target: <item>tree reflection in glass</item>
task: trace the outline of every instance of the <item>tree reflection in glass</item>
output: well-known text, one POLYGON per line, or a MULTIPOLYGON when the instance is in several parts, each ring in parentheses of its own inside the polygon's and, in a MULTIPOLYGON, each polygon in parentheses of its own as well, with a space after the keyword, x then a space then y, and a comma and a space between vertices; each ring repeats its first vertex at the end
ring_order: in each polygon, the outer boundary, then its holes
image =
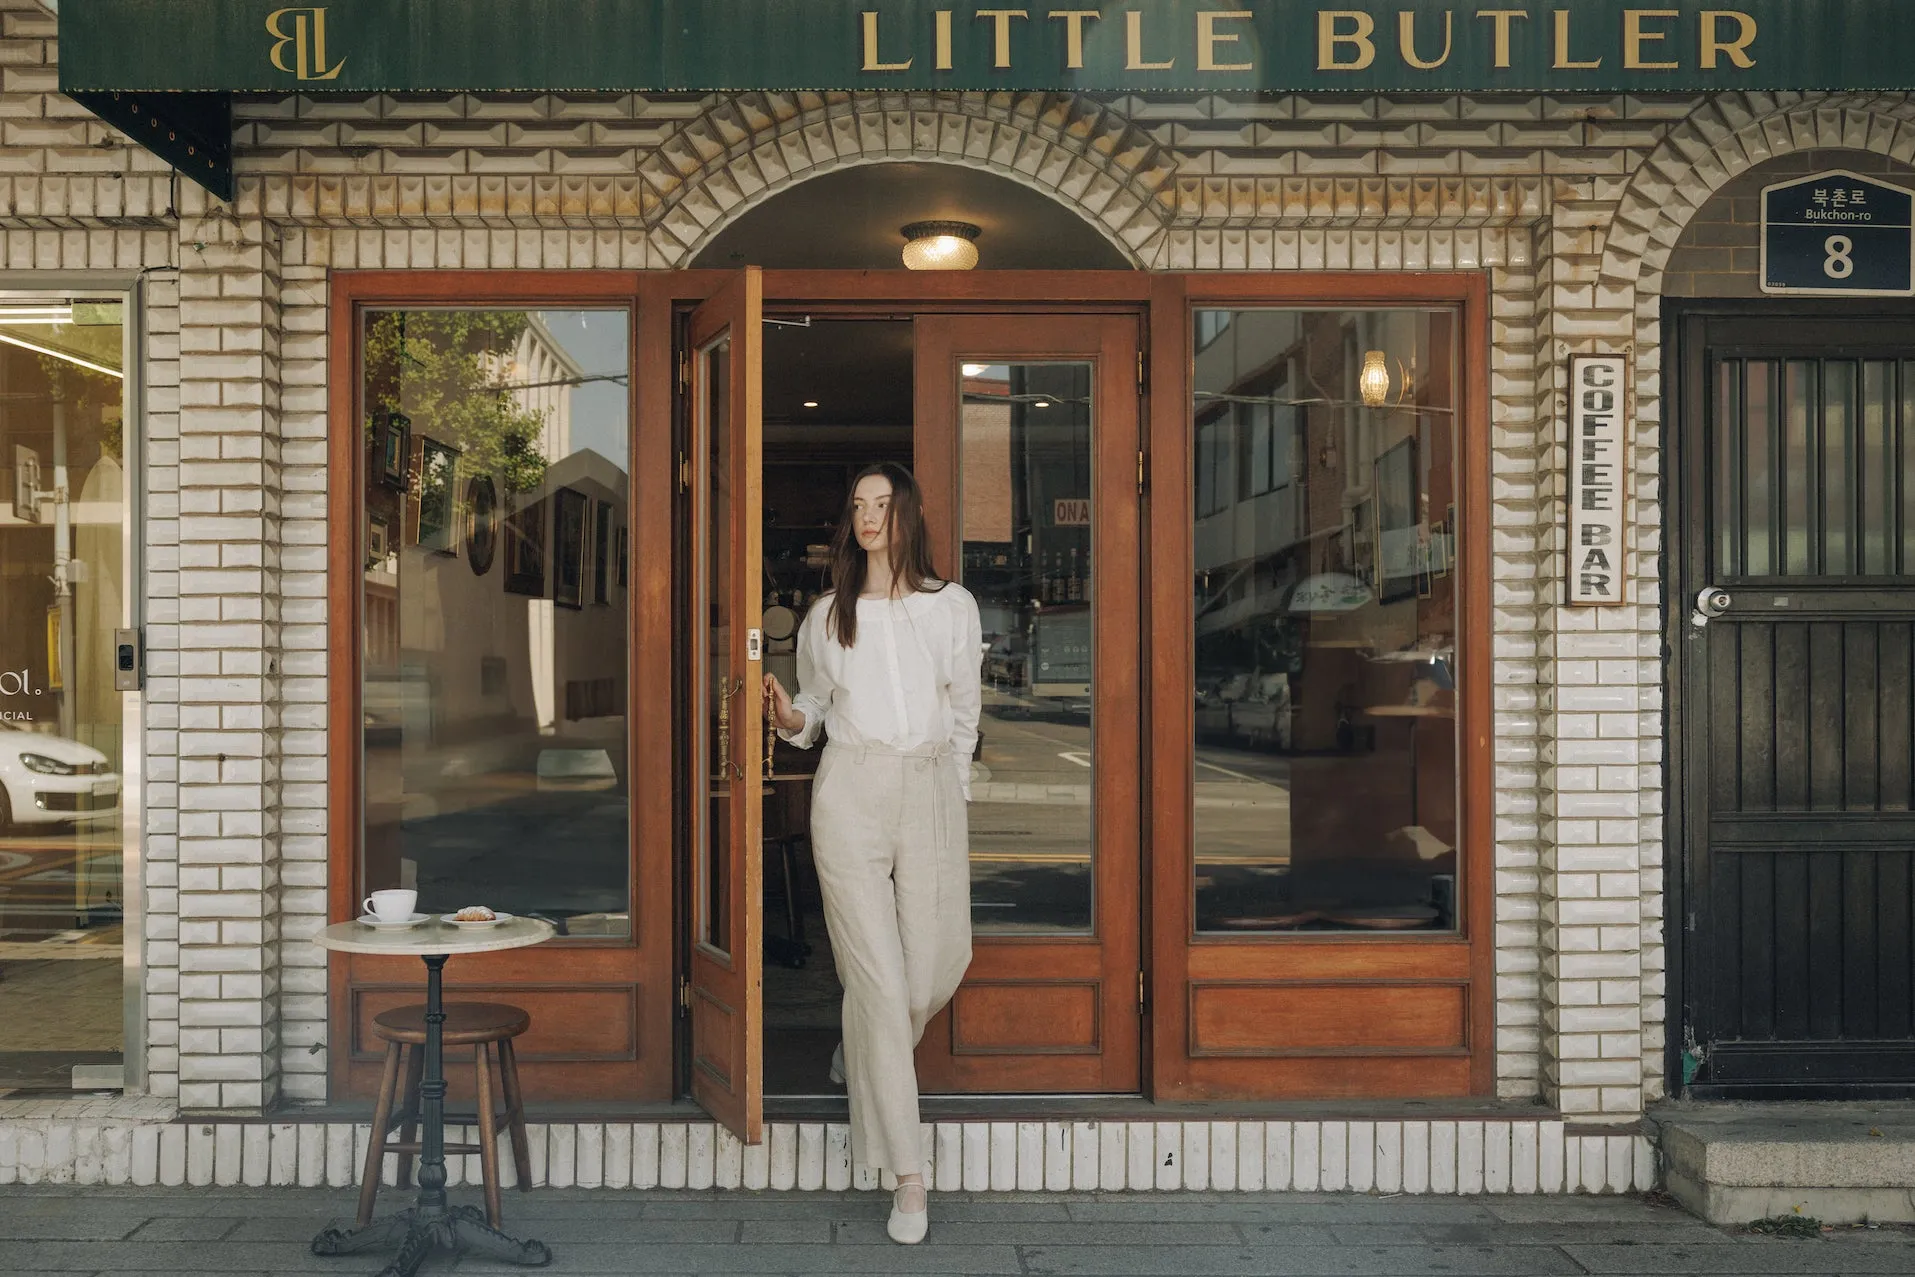
POLYGON ((569 934, 629 935, 626 588, 615 571, 587 599, 579 584, 599 579, 590 558, 600 544, 581 522, 607 512, 614 545, 628 520, 628 321, 625 311, 394 310, 369 313, 364 327, 362 402, 365 439, 363 616, 364 841, 361 888, 417 886, 421 911, 444 912, 475 903, 562 920, 569 934))

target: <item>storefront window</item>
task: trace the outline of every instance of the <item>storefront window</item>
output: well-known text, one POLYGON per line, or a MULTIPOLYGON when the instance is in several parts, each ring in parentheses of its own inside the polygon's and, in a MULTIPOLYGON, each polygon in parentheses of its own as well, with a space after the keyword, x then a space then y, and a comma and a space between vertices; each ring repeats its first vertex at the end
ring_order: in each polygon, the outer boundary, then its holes
POLYGON ((366 451, 363 515, 364 890, 414 888, 423 913, 449 912, 473 904, 552 919, 569 935, 630 935, 627 706, 629 544, 629 314, 623 311, 383 310, 364 316, 362 421, 366 451))
POLYGON ((1194 322, 1195 918, 1200 932, 1451 931, 1457 926, 1455 332, 1451 311, 1199 310, 1194 322))
POLYGON ((123 370, 123 305, 118 300, 0 301, 0 622, 0 968, 0 1091, 120 1085, 123 1059, 122 871, 122 694, 115 686, 115 630, 127 624, 124 546, 127 487, 123 370))

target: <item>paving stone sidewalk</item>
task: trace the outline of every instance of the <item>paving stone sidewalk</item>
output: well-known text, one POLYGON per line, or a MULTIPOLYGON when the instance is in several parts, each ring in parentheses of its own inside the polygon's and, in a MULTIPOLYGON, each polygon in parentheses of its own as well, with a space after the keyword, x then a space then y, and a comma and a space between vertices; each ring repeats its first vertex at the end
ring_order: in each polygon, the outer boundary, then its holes
MULTIPOLYGON (((553 1274, 793 1274, 1032 1275, 1036 1277, 1345 1277, 1606 1275, 1721 1274, 1738 1277, 1915 1274, 1915 1233, 1893 1228, 1842 1230, 1813 1238, 1783 1239, 1713 1228, 1671 1206, 1635 1198, 1545 1197, 1450 1198, 1288 1194, 945 1194, 933 1198, 932 1238, 917 1248, 896 1247, 883 1234, 881 1194, 541 1191, 506 1197, 508 1227, 554 1247, 553 1274)), ((212 1274, 337 1274, 372 1277, 382 1257, 318 1258, 307 1251, 312 1235, 353 1210, 353 1194, 342 1190, 42 1187, 0 1188, 0 1274, 207 1277, 212 1274)), ((527 1273, 487 1261, 434 1259, 426 1273, 527 1273)), ((401 1204, 389 1190, 381 1206, 401 1204)))

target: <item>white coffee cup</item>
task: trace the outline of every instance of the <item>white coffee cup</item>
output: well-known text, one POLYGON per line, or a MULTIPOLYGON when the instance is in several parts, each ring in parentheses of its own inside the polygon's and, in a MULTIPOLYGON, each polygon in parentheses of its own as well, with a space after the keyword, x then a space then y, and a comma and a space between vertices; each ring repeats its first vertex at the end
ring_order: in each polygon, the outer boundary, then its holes
POLYGON ((366 911, 383 921, 404 921, 410 919, 414 913, 418 895, 417 890, 389 889, 373 892, 363 904, 366 911))

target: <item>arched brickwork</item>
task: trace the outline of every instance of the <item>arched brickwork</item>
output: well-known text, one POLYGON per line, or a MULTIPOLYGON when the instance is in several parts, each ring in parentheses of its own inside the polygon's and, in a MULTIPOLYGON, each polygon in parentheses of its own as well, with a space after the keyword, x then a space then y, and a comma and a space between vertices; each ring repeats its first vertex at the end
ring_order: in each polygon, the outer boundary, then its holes
POLYGON ((950 162, 995 172, 1050 196, 1075 210, 1140 269, 1156 264, 1174 199, 1174 157, 1113 107, 1066 94, 792 94, 756 92, 723 97, 666 139, 641 165, 641 174, 662 200, 652 224, 652 245, 660 266, 684 266, 733 218, 797 182, 849 165, 890 161, 950 162))
POLYGON ((1915 164, 1915 102, 1908 95, 1790 94, 1725 94, 1702 101, 1694 112, 1670 132, 1636 170, 1620 202, 1605 245, 1601 277, 1603 287, 1659 291, 1659 279, 1682 232, 1699 209, 1726 182, 1759 163, 1802 150, 1821 148, 1870 151, 1915 164))

